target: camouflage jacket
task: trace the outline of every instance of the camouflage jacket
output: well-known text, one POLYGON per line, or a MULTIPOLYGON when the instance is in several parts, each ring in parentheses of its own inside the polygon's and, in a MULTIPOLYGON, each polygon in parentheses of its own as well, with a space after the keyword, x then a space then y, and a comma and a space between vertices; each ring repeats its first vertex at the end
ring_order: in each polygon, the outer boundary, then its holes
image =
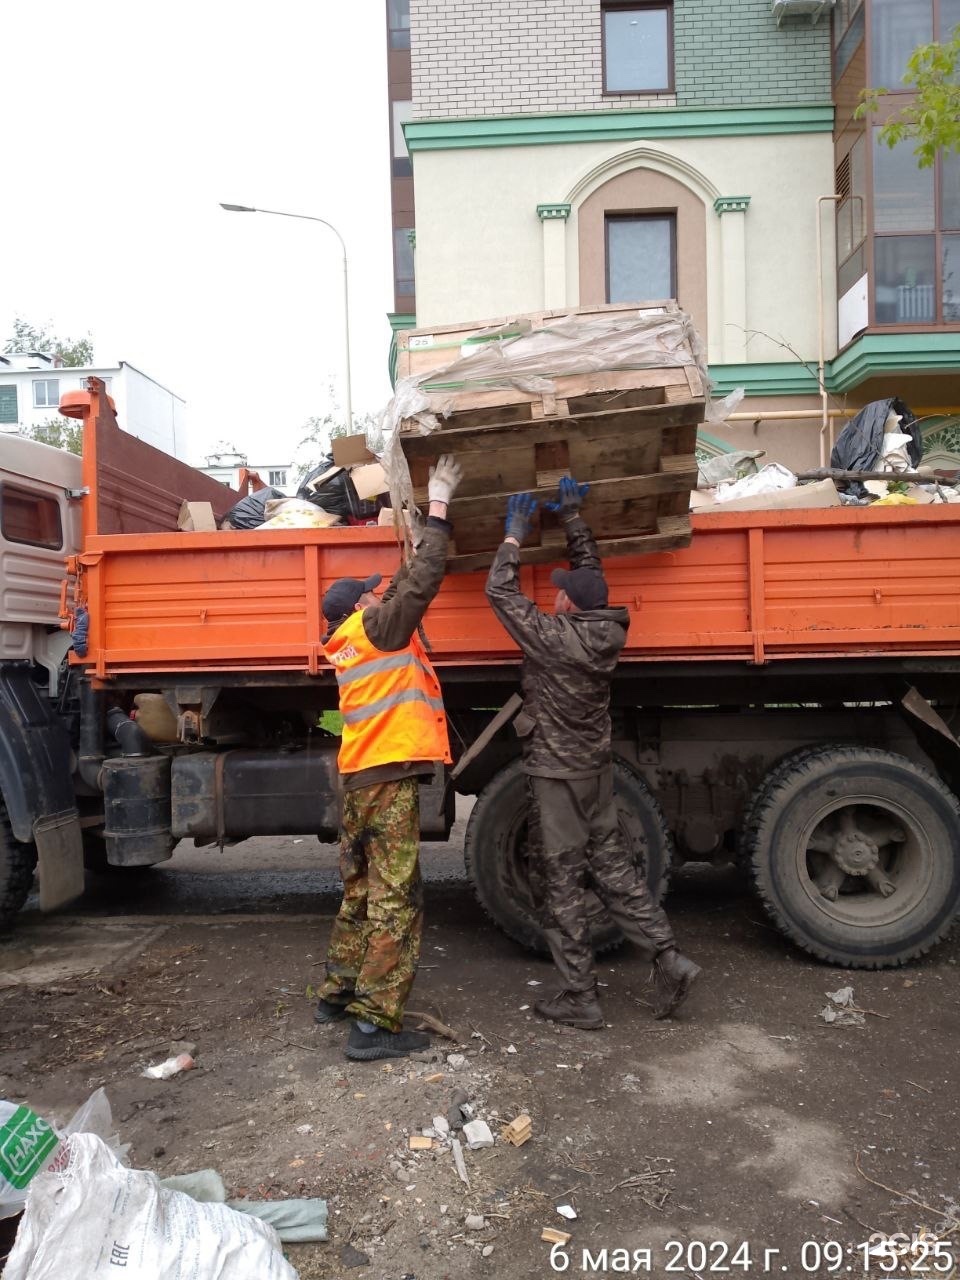
MULTIPOLYGON (((522 686, 525 707, 515 724, 524 741, 524 770, 537 776, 583 778, 598 774, 611 761, 610 683, 627 636, 630 616, 625 608, 609 607, 558 615, 544 613, 519 590, 519 548, 505 541, 499 548, 487 581, 486 594, 499 620, 523 651, 522 686)), ((578 517, 567 524, 568 550, 571 568, 603 568, 590 528, 578 517)))

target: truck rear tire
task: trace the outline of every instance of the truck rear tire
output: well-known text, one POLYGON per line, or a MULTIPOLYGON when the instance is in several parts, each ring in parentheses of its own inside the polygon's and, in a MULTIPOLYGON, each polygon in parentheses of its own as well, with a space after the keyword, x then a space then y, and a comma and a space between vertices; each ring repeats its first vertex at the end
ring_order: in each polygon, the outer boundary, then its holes
POLYGON ((923 955, 946 935, 960 908, 960 803, 938 777, 905 757, 879 749, 834 744, 793 753, 770 772, 758 790, 745 818, 744 847, 749 856, 755 885, 770 917, 786 936, 819 959, 844 967, 874 969, 899 965, 923 955))
MULTIPOLYGON (((488 916, 510 938, 535 952, 548 954, 529 885, 526 844, 527 814, 527 790, 520 760, 515 760, 495 775, 481 791, 468 822, 465 840, 465 864, 478 901, 488 916)), ((623 836, 636 864, 644 869, 652 895, 658 903, 665 892, 669 869, 671 840, 661 808, 641 777, 622 760, 614 759, 614 788, 623 836)), ((624 939, 595 894, 588 890, 587 898, 594 948, 599 954, 618 946, 624 939)))
POLYGON ((13 836, 5 807, 0 801, 0 931, 7 930, 27 899, 32 885, 37 858, 35 844, 18 842, 13 836))

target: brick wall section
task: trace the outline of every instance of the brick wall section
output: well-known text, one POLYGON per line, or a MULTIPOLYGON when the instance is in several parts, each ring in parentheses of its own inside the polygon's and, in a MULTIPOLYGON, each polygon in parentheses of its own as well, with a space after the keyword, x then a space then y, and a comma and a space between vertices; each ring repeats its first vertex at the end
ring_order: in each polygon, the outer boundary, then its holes
POLYGON ((602 95, 600 0, 411 0, 413 96, 416 120, 678 106, 691 107, 792 105, 830 102, 830 21, 824 17, 814 26, 808 17, 789 19, 778 29, 771 13, 771 0, 675 0, 674 41, 676 94, 651 97, 630 94, 602 95))

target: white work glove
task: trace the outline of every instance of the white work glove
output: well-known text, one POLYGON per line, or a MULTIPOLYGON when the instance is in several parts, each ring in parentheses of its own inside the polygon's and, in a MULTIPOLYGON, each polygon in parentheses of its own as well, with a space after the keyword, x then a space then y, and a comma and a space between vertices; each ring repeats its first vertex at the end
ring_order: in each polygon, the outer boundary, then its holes
POLYGON ((462 468, 453 455, 446 454, 440 456, 436 465, 430 469, 428 488, 428 498, 430 502, 438 502, 449 504, 462 479, 462 468))

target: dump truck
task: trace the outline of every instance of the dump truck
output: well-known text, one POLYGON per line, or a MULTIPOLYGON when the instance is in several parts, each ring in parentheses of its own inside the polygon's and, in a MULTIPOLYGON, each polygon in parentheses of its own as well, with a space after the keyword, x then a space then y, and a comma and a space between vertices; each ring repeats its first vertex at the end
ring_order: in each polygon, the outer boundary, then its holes
MULTIPOLYGON (((690 543, 606 560, 611 599, 631 612, 629 637, 612 685, 616 793, 623 837, 659 898, 673 868, 686 863, 738 863, 749 873, 776 929, 810 954, 834 965, 874 968, 915 960, 945 936, 960 907, 960 751, 955 733, 960 695, 960 505, 694 514, 690 543)), ((84 421, 83 461, 28 440, 0 438, 0 919, 11 928, 38 869, 41 908, 58 906, 82 890, 84 864, 124 870, 163 863, 182 839, 210 849, 258 835, 302 834, 333 842, 338 830, 337 736, 321 726, 338 693, 321 648, 323 592, 339 576, 395 573, 403 550, 388 527, 183 532, 176 527, 182 500, 209 501, 219 520, 240 495, 120 430, 103 383, 92 377, 60 407, 84 421), (149 733, 131 713, 151 702, 168 726, 149 733)), ((526 807, 518 738, 505 723, 480 752, 467 754, 519 687, 520 654, 487 606, 482 569, 448 575, 424 622, 443 693, 460 773, 425 780, 420 803, 423 841, 448 838, 457 794, 475 797, 464 842, 467 871, 481 905, 523 947, 543 948, 527 874, 526 807)), ((552 604, 551 561, 542 559, 521 567, 522 589, 546 609, 552 604)), ((618 939, 598 900, 591 916, 598 949, 618 939)))

